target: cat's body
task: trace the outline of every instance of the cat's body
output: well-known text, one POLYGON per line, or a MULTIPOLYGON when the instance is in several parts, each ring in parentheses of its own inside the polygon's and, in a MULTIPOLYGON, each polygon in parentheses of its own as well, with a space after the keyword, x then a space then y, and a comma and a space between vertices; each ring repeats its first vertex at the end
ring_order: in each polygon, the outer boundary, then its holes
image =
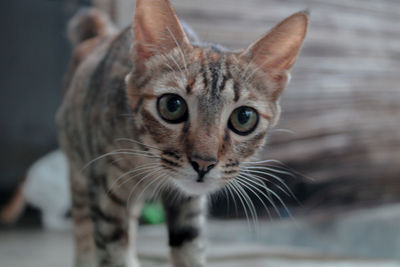
POLYGON ((98 30, 93 36, 80 36, 68 76, 65 98, 57 116, 61 146, 68 156, 71 168, 71 188, 73 196, 73 215, 75 223, 76 255, 76 266, 138 266, 134 254, 134 242, 135 230, 141 205, 146 198, 156 195, 162 199, 166 210, 172 261, 175 267, 188 267, 205 266, 205 246, 203 241, 206 206, 205 196, 234 181, 241 171, 240 164, 251 157, 263 145, 266 132, 275 123, 279 116, 278 97, 288 78, 287 71, 293 64, 304 38, 307 17, 303 12, 293 16, 291 20, 301 24, 297 40, 291 40, 284 58, 272 58, 266 65, 253 56, 263 57, 265 53, 260 45, 264 42, 273 49, 278 49, 265 36, 244 52, 231 52, 212 45, 206 46, 191 43, 176 18, 168 2, 164 0, 138 0, 133 32, 130 28, 116 34, 111 26, 104 27, 108 22, 93 10, 87 14, 87 19, 93 21, 98 30))

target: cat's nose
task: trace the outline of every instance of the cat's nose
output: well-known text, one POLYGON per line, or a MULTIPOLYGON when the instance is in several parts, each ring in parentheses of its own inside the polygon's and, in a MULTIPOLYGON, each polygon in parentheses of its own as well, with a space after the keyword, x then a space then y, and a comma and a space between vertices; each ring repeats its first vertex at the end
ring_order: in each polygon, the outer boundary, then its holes
POLYGON ((197 182, 203 182, 205 174, 209 172, 216 165, 217 161, 217 159, 210 157, 206 157, 195 155, 191 157, 190 156, 189 160, 194 170, 198 173, 198 177, 197 182))

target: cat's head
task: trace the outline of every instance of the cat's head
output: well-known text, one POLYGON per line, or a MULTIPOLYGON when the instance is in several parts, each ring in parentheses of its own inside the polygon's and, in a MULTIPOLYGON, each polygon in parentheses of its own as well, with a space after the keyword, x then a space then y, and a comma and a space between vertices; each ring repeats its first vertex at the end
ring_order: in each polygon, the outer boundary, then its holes
POLYGON ((283 21, 246 49, 239 51, 228 51, 211 45, 205 46, 191 44, 168 1, 164 0, 138 0, 133 26, 134 34, 132 49, 133 70, 127 77, 127 93, 141 141, 152 147, 151 152, 156 157, 150 160, 160 163, 158 176, 168 179, 180 189, 190 195, 207 193, 217 190, 234 179, 241 172, 241 163, 248 161, 262 147, 267 132, 278 120, 280 111, 278 101, 281 93, 289 79, 289 71, 296 59, 305 37, 309 17, 305 12, 296 13, 283 21))

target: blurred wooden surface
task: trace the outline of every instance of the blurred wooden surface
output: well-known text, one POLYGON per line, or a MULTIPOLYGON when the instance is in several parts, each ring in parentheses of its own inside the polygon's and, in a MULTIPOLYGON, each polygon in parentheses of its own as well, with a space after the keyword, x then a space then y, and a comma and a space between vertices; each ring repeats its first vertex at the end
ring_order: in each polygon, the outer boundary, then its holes
MULTIPOLYGON (((216 42, 233 49, 245 47, 281 20, 298 10, 311 9, 311 22, 304 48, 292 72, 292 80, 281 101, 283 111, 282 118, 277 128, 271 132, 267 145, 260 158, 279 160, 319 182, 324 184, 346 186, 345 192, 350 195, 361 186, 366 197, 384 198, 389 189, 389 197, 399 196, 400 185, 397 181, 400 175, 400 2, 393 0, 370 1, 352 0, 288 0, 284 1, 272 0, 219 0, 173 0, 172 2, 180 18, 184 20, 193 27, 204 41, 216 42)), ((133 13, 129 8, 120 9, 120 26, 130 23, 133 13)), ((133 2, 129 0, 118 0, 125 3, 125 7, 133 2)))

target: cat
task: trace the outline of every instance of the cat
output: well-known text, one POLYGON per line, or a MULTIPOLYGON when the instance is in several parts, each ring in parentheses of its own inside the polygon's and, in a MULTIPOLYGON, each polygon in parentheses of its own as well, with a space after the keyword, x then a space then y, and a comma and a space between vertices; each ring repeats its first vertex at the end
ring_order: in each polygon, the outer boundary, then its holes
POLYGON ((207 196, 224 188, 228 190, 244 184, 257 185, 256 181, 240 179, 243 164, 250 160, 263 145, 268 130, 276 124, 280 113, 279 98, 289 79, 289 72, 300 52, 307 30, 308 12, 298 12, 284 20, 247 48, 239 51, 232 51, 217 45, 196 42, 184 30, 168 0, 137 0, 133 25, 118 33, 104 13, 91 9, 81 12, 70 23, 70 36, 76 46, 65 83, 65 95, 57 116, 60 144, 69 159, 76 254, 75 266, 139 266, 135 253, 135 233, 141 205, 147 197, 159 196, 165 208, 172 264, 176 267, 197 267, 206 266, 205 244, 204 240, 207 196))

